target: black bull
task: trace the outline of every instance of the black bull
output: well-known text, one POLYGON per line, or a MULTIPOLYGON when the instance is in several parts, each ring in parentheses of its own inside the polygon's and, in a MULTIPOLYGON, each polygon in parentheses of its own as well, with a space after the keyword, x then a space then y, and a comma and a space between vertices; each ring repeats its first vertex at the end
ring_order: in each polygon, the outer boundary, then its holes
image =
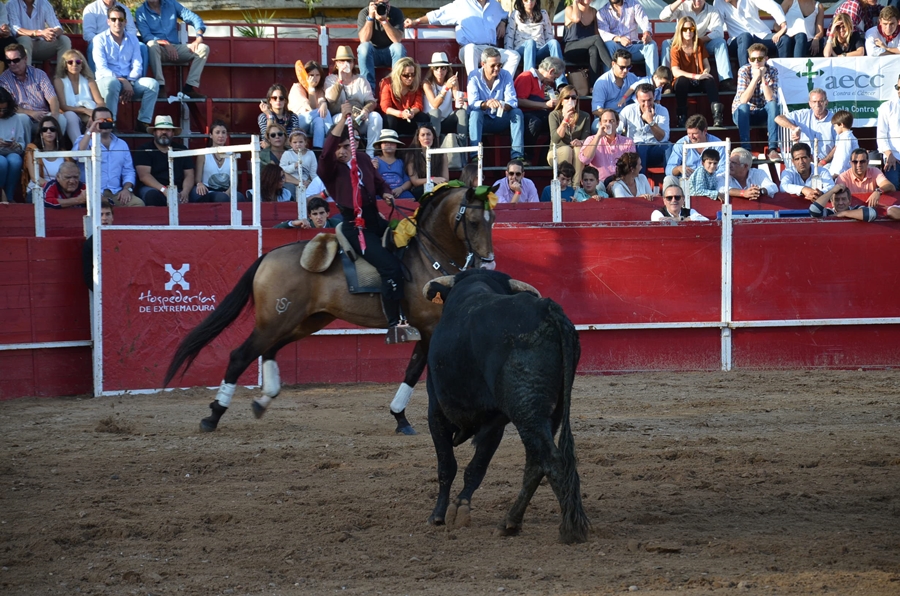
POLYGON ((577 332, 558 304, 549 299, 541 299, 535 289, 496 271, 469 271, 429 282, 423 291, 429 300, 439 293, 445 302, 442 316, 434 332, 428 358, 429 424, 438 459, 439 496, 429 522, 438 525, 468 525, 471 496, 479 486, 509 422, 514 424, 527 451, 522 489, 500 528, 503 535, 515 535, 520 531, 525 510, 542 478, 546 476, 561 506, 560 540, 565 543, 584 542, 591 526, 583 510, 570 418, 571 390, 581 351, 577 332), (451 506, 450 490, 458 468, 453 449, 472 436, 475 454, 465 471, 465 485, 451 506), (559 428, 559 447, 552 440, 559 428))

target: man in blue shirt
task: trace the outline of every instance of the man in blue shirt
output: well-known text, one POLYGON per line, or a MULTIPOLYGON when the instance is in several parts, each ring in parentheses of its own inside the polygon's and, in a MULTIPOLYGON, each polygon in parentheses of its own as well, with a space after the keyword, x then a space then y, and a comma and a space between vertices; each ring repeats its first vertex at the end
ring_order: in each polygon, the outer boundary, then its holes
MULTIPOLYGON (((703 148, 694 148, 688 149, 687 154, 686 164, 682 164, 683 148, 685 144, 722 142, 719 138, 708 133, 708 124, 704 116, 697 114, 692 114, 686 121, 686 135, 675 143, 669 155, 665 170, 664 187, 674 184, 679 186, 681 178, 688 179, 696 169, 702 168, 702 157, 703 148)), ((726 159, 723 146, 714 147, 720 157, 716 173, 720 175, 724 175, 726 159)))
POLYGON ((631 86, 638 81, 638 77, 631 72, 632 60, 631 54, 625 50, 621 49, 614 52, 612 67, 608 72, 597 78, 592 90, 592 113, 597 117, 592 124, 592 132, 596 133, 599 127, 599 119, 605 109, 611 109, 620 113, 621 107, 619 103, 631 86))
POLYGON ((146 0, 136 11, 135 20, 142 39, 148 45, 151 65, 161 91, 166 87, 162 71, 162 57, 164 53, 168 62, 181 63, 190 62, 190 69, 182 92, 190 98, 201 99, 205 97, 196 91, 209 53, 209 47, 202 42, 206 27, 201 18, 174 0, 146 0), (195 40, 189 44, 181 44, 178 35, 178 18, 195 28, 195 40))
POLYGON ((481 141, 483 132, 498 133, 510 131, 512 149, 511 154, 513 159, 524 159, 524 116, 519 107, 512 76, 506 71, 501 69, 501 56, 499 50, 488 46, 481 52, 482 69, 471 72, 468 81, 467 93, 469 102, 469 127, 470 145, 475 146, 481 141))
MULTIPOLYGON (((82 34, 84 41, 88 43, 86 55, 89 64, 92 70, 97 71, 93 58, 93 45, 95 37, 109 29, 108 20, 108 10, 120 2, 117 0, 95 0, 84 8, 82 16, 82 34)), ((137 36, 137 29, 130 10, 126 10, 125 32, 137 36)), ((149 64, 149 51, 145 43, 139 42, 142 62, 145 69, 149 64)))
POLYGON ((140 49, 136 36, 126 31, 126 9, 117 4, 108 10, 108 29, 95 37, 93 44, 94 61, 96 65, 96 77, 98 88, 112 114, 112 120, 116 119, 119 100, 126 101, 137 100, 141 102, 136 129, 140 132, 145 132, 151 121, 159 90, 159 83, 152 78, 143 76, 145 66, 142 61, 140 49))
POLYGON ((101 173, 100 192, 113 204, 119 206, 144 206, 144 202, 133 194, 136 181, 136 173, 131 156, 130 149, 126 142, 114 135, 111 127, 106 127, 105 123, 111 125, 112 113, 108 107, 97 107, 93 111, 85 133, 76 140, 75 150, 82 151, 91 149, 91 136, 95 131, 100 133, 101 164, 100 169, 101 173))

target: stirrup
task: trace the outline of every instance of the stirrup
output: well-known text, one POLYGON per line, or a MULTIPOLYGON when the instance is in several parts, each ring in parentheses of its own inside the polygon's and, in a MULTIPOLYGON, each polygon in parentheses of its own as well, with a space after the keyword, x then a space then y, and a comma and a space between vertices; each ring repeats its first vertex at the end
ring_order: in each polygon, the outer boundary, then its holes
POLYGON ((385 340, 385 343, 389 345, 391 344, 412 342, 421 340, 421 333, 416 328, 411 326, 404 320, 398 325, 389 327, 387 333, 385 340))

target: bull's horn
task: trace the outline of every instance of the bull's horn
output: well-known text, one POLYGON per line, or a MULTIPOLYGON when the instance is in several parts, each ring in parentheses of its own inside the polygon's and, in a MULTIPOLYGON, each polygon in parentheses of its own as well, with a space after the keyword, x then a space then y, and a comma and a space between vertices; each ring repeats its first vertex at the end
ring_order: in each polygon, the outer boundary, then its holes
POLYGON ((436 282, 448 287, 454 286, 455 276, 441 276, 443 277, 436 278, 429 281, 423 286, 423 296, 428 300, 428 291, 430 284, 431 284, 436 282))
POLYGON ((541 294, 537 289, 530 285, 524 282, 514 279, 510 279, 509 284, 512 290, 516 292, 527 292, 531 293, 535 295, 539 298, 541 298, 541 294))

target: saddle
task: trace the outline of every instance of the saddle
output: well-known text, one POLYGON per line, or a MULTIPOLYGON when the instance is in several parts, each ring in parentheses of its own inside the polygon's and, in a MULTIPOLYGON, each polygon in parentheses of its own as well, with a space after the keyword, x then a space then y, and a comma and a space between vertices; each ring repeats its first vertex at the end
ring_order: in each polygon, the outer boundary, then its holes
MULTIPOLYGON (((302 253, 300 263, 303 268, 312 273, 321 273, 327 270, 332 264, 336 256, 340 256, 348 287, 348 291, 353 294, 380 294, 382 282, 378 271, 369 263, 358 255, 347 240, 343 232, 341 223, 335 229, 335 234, 321 233, 308 242, 302 253)), ((388 228, 386 235, 390 233, 388 228)))

